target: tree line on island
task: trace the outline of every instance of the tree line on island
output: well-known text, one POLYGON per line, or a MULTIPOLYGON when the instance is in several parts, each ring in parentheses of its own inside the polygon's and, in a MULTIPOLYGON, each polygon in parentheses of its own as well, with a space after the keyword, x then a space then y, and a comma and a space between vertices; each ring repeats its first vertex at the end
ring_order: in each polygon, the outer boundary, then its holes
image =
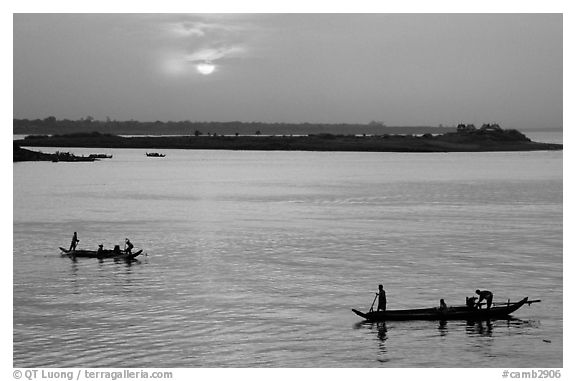
POLYGON ((184 121, 164 121, 145 122, 133 120, 119 121, 108 118, 101 121, 89 116, 78 120, 62 119, 56 119, 53 115, 43 119, 13 119, 13 133, 17 135, 45 135, 98 132, 103 134, 126 135, 193 135, 197 136, 214 135, 228 135, 232 136, 247 135, 284 135, 333 134, 379 135, 388 134, 438 134, 455 131, 455 126, 448 127, 441 125, 435 127, 431 126, 406 126, 402 127, 388 126, 378 120, 363 124, 345 123, 277 123, 232 121, 226 122, 184 121))

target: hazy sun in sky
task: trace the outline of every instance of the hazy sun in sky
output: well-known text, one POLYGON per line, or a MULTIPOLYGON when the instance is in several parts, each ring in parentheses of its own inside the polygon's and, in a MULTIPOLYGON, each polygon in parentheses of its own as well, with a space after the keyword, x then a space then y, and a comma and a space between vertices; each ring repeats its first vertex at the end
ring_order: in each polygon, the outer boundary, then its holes
POLYGON ((209 75, 213 73, 215 69, 215 65, 211 63, 207 62, 203 62, 196 65, 196 68, 198 72, 204 75, 209 75))

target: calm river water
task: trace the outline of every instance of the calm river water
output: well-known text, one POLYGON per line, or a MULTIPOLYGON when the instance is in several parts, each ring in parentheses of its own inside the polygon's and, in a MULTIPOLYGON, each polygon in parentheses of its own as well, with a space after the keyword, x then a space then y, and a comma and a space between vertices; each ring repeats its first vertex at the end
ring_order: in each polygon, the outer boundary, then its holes
POLYGON ((113 159, 90 163, 62 163, 40 162, 14 164, 13 364, 17 367, 543 367, 562 367, 562 283, 562 152, 468 153, 432 154, 205 151, 168 150, 166 158, 146 158, 145 150, 63 149, 82 154, 101 152, 114 154, 113 159), (387 289, 389 309, 436 306, 441 297, 450 305, 460 304, 478 288, 493 290, 496 301, 516 300, 526 296, 543 301, 516 311, 515 320, 484 322, 392 322, 366 325, 350 309, 368 310, 380 282, 387 289), (77 230, 81 248, 96 249, 98 244, 122 246, 126 237, 148 254, 135 263, 79 259, 75 262, 60 256, 58 246, 68 246, 73 232, 77 230))

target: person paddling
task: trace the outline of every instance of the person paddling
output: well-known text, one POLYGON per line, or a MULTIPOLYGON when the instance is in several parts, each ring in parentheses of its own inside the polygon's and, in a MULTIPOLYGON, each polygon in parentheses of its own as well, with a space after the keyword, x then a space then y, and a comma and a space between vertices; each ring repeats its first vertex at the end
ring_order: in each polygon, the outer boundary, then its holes
POLYGON ((378 288, 379 288, 379 292, 377 293, 378 297, 378 304, 377 311, 386 311, 386 303, 387 305, 386 293, 384 289, 383 290, 383 285, 379 285, 378 288))
POLYGON ((485 290, 482 291, 478 289, 474 292, 480 296, 476 305, 476 306, 479 310, 481 307, 481 302, 486 299, 486 303, 487 309, 491 309, 490 308, 492 304, 493 297, 493 293, 491 291, 485 290))
POLYGON ((77 232, 74 232, 73 235, 70 246, 69 251, 72 251, 76 249, 77 244, 79 241, 77 237, 77 232))

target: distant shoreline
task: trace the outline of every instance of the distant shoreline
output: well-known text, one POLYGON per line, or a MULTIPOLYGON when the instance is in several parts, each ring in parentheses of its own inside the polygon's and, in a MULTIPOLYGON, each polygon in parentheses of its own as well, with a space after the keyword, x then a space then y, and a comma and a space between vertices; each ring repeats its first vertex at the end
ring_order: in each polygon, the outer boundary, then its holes
POLYGON ((554 150, 563 150, 563 144, 534 142, 516 130, 505 130, 491 131, 477 130, 470 132, 452 132, 436 135, 429 134, 419 135, 341 135, 326 133, 301 136, 242 136, 203 135, 197 136, 163 136, 153 137, 149 136, 127 137, 95 132, 48 136, 29 136, 23 139, 13 141, 16 146, 39 147, 125 148, 161 149, 245 150, 286 151, 337 151, 372 152, 472 152, 523 151, 554 150))
POLYGON ((354 123, 285 123, 243 122, 237 121, 225 122, 157 121, 153 122, 129 121, 99 121, 90 119, 74 120, 58 120, 50 116, 49 118, 32 120, 26 119, 13 119, 13 135, 42 135, 88 133, 95 132, 107 134, 140 136, 145 135, 224 135, 303 135, 329 133, 334 134, 362 134, 371 135, 394 134, 422 134, 429 133, 436 134, 454 131, 457 127, 443 126, 388 126, 380 122, 374 121, 366 124, 354 123))
MULTIPOLYGON (((98 132, 103 134, 110 133, 117 135, 214 135, 253 135, 259 133, 263 135, 303 135, 328 133, 340 135, 353 134, 359 135, 410 134, 440 134, 456 131, 457 125, 406 125, 402 126, 388 125, 380 121, 373 121, 365 123, 275 122, 209 121, 147 121, 127 120, 121 121, 108 119, 103 121, 89 117, 78 120, 60 119, 53 117, 49 117, 42 119, 13 119, 13 135, 44 135, 98 132)), ((549 126, 544 131, 551 131, 562 132, 562 127, 553 128, 549 126)), ((524 132, 539 131, 543 128, 534 128, 528 129, 522 128, 524 132)))

